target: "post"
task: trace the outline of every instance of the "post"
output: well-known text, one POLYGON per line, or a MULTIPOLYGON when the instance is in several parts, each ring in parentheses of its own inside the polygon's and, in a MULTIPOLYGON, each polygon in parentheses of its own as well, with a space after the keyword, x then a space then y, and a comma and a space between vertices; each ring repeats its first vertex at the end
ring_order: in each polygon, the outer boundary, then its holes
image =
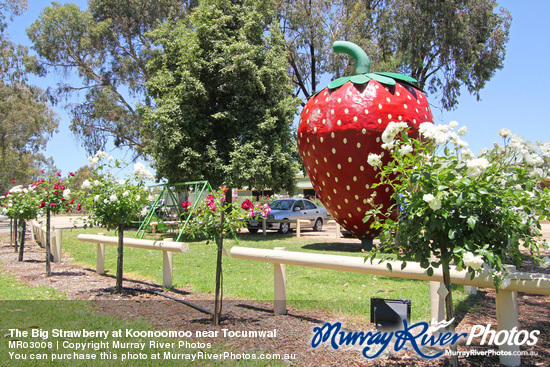
POLYGON ((335 233, 335 237, 337 240, 340 239, 341 235, 341 231, 340 226, 338 222, 335 222, 336 228, 335 233))
MULTIPOLYGON (((97 247, 96 268, 96 273, 102 275, 100 274, 104 274, 105 253, 105 245, 101 243, 97 243, 97 247)), ((103 233, 98 233, 99 236, 104 236, 107 234, 103 233)))
MULTIPOLYGON (((286 265, 279 263, 274 263, 274 313, 277 314, 282 315, 286 314, 286 265)), ((286 251, 286 247, 277 247, 273 250, 286 251)))
MULTIPOLYGON (((512 331, 514 327, 516 331, 518 327, 518 315, 517 292, 499 289, 495 296, 498 331, 505 330, 512 331)), ((505 366, 519 366, 521 361, 519 353, 520 349, 520 345, 509 345, 505 343, 499 346, 499 349, 509 355, 500 355, 500 363, 505 366)))
POLYGON ((300 219, 297 219, 296 222, 296 232, 297 238, 300 238, 301 236, 301 230, 300 219))
MULTIPOLYGON (((505 289, 499 289, 495 296, 496 312, 498 331, 506 330, 510 332, 517 329, 519 325, 518 318, 518 314, 517 291, 508 291, 505 289)), ((499 350, 505 353, 499 357, 500 364, 507 366, 520 366, 521 362, 520 351, 520 346, 512 344, 505 343, 499 346, 499 350)), ((506 265, 507 270, 511 272, 515 271, 516 267, 512 265, 506 265)))
POLYGON ((431 314, 430 314, 432 326, 444 320, 445 320, 445 311, 444 298, 438 292, 443 283, 430 281, 430 298, 431 314))
POLYGON ((464 292, 468 295, 477 295, 477 287, 473 286, 464 285, 464 292))
POLYGON ((262 220, 262 227, 263 235, 266 236, 267 234, 267 230, 266 217, 263 217, 262 220))
POLYGON ((61 247, 62 235, 62 231, 61 229, 57 229, 53 226, 54 232, 54 236, 55 240, 53 242, 53 250, 52 248, 53 256, 53 262, 57 263, 61 261, 61 247))
MULTIPOLYGON (((173 251, 163 251, 163 287, 168 289, 172 288, 173 284, 173 251)), ((163 241, 171 242, 174 240, 171 238, 164 238, 163 241)))

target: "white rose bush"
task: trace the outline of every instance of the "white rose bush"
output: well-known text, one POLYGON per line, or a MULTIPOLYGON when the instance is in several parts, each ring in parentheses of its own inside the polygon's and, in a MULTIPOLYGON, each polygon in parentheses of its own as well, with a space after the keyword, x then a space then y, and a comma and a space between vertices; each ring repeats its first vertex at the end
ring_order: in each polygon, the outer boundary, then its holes
POLYGON ((18 244, 18 237, 16 229, 15 241, 15 250, 18 251, 18 261, 23 261, 26 226, 26 221, 36 219, 39 208, 39 199, 36 193, 37 186, 33 184, 29 188, 18 184, 12 188, 0 198, 2 201, 2 213, 12 219, 16 220, 16 228, 18 224, 21 228, 21 237, 18 244))
POLYGON ((431 276, 435 268, 442 267, 445 285, 449 291, 446 301, 448 320, 452 318, 452 301, 450 287, 449 266, 454 263, 458 268, 470 271, 472 277, 481 272, 488 272, 492 277, 497 290, 510 284, 505 265, 522 265, 522 247, 536 259, 540 258, 541 227, 539 221, 548 217, 550 205, 550 193, 541 183, 547 179, 550 159, 550 143, 533 144, 503 128, 499 133, 504 142, 482 151, 475 157, 462 137, 466 134, 466 127, 455 130, 458 124, 454 121, 448 125, 420 124, 418 137, 409 136, 408 124, 391 122, 382 138, 384 151, 393 158, 384 166, 379 156, 370 155, 367 162, 377 169, 380 181, 373 188, 392 190, 395 202, 390 208, 376 207, 366 213, 365 221, 374 217, 373 227, 382 229, 381 244, 366 256, 373 262, 380 253, 390 253, 390 259, 403 260, 402 269, 408 261, 417 261, 431 276))
POLYGON ((89 217, 87 223, 117 229, 119 238, 118 246, 116 292, 122 293, 123 256, 123 240, 124 228, 139 218, 141 212, 147 205, 149 201, 149 191, 145 184, 146 180, 153 180, 154 176, 140 163, 135 163, 133 175, 125 180, 117 179, 111 171, 122 168, 123 164, 104 152, 98 151, 93 157, 89 157, 90 166, 93 170, 93 180, 85 180, 81 186, 82 205, 89 211, 89 217))

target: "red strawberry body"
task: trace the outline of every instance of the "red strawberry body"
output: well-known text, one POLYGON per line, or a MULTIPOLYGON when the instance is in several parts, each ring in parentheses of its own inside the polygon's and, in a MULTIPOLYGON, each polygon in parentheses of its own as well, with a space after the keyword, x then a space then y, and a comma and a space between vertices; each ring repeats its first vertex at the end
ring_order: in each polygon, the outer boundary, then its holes
POLYGON ((366 212, 372 208, 370 200, 387 208, 392 204, 390 187, 380 186, 371 190, 372 183, 378 182, 376 170, 366 162, 370 153, 381 155, 383 162, 387 162, 388 154, 382 147, 382 134, 389 122, 406 122, 411 129, 410 133, 414 134, 422 122, 434 122, 426 96, 420 91, 407 83, 398 81, 393 85, 385 85, 371 78, 366 84, 354 84, 350 80, 336 89, 325 89, 309 100, 303 109, 298 129, 298 148, 308 174, 316 191, 329 212, 341 226, 368 244, 378 233, 369 227, 372 222, 363 222, 366 212))

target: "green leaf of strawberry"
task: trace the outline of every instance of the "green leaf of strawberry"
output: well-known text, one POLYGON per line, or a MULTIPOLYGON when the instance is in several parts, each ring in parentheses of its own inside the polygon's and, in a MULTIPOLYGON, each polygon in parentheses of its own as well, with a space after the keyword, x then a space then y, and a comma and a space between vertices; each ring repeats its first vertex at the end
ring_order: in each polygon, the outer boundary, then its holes
POLYGON ((377 172, 366 162, 370 152, 383 156, 381 160, 387 164, 389 156, 382 148, 381 135, 390 121, 407 122, 413 136, 422 122, 433 122, 432 114, 426 97, 422 91, 412 85, 414 79, 400 74, 392 73, 370 73, 370 61, 362 49, 349 42, 335 42, 334 51, 349 54, 356 59, 357 75, 338 79, 310 99, 303 109, 298 129, 298 148, 308 174, 314 187, 327 209, 341 226, 363 240, 364 247, 368 248, 379 231, 370 228, 373 219, 363 222, 366 212, 373 208, 372 204, 383 205, 383 209, 388 209, 393 203, 391 199, 392 192, 390 187, 382 185, 372 188, 373 184, 378 183, 377 172))

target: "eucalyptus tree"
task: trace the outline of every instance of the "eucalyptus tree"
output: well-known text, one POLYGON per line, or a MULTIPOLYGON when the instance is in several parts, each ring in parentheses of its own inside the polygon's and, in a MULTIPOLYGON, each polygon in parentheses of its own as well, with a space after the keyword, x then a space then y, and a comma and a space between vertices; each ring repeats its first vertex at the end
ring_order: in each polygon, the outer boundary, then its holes
POLYGON ((39 17, 27 30, 42 67, 51 72, 58 72, 65 77, 51 92, 56 102, 64 101, 68 102, 66 106, 71 116, 71 129, 91 154, 99 149, 103 150, 107 141, 112 138, 115 146, 127 146, 140 153, 143 147, 143 140, 141 134, 142 120, 136 104, 149 104, 144 85, 150 77, 146 65, 152 54, 154 47, 147 33, 167 19, 177 19, 183 17, 193 1, 177 0, 89 0, 87 10, 81 10, 77 5, 70 3, 64 5, 54 2, 43 10, 39 17))

